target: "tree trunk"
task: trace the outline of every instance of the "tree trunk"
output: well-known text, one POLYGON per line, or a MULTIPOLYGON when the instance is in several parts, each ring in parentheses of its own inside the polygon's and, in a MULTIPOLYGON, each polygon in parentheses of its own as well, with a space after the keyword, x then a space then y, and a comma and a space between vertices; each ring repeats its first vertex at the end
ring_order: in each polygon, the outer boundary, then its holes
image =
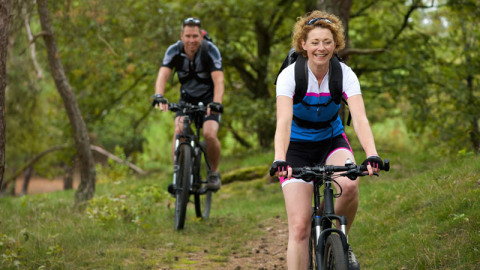
MULTIPOLYGON (((344 27, 345 33, 345 48, 344 50, 350 47, 349 43, 348 32, 349 27, 348 27, 350 15, 351 8, 353 0, 318 0, 318 6, 317 6, 319 10, 323 10, 333 14, 340 18, 344 27)), ((339 114, 341 118, 343 124, 346 125, 346 121, 347 111, 343 102, 342 102, 339 114)), ((348 61, 348 55, 346 55, 343 60, 346 62, 348 61)))
POLYGON ((5 134, 6 130, 5 113, 5 91, 7 82, 6 75, 7 49, 8 39, 9 20, 10 14, 9 16, 10 0, 0 0, 0 191, 3 186, 3 181, 5 170, 5 152, 6 138, 5 134))
POLYGON ((67 164, 64 165, 64 166, 63 189, 65 190, 69 190, 73 188, 73 177, 74 167, 71 166, 67 164))
POLYGON ((64 184, 63 188, 64 190, 68 190, 73 188, 73 178, 74 174, 75 162, 76 157, 74 154, 68 163, 67 161, 64 165, 64 171, 63 184, 64 184))
POLYGON ((345 48, 349 48, 348 29, 349 20, 350 16, 351 8, 353 0, 319 0, 318 2, 318 6, 317 6, 319 10, 323 10, 327 12, 331 13, 339 17, 341 20, 343 24, 345 30, 345 34, 346 42, 345 48))
POLYGON ((43 36, 47 49, 49 62, 52 75, 54 78, 57 89, 62 97, 67 114, 69 118, 75 143, 81 174, 80 184, 75 194, 75 205, 87 201, 93 197, 95 190, 95 180, 96 176, 93 156, 90 149, 90 143, 87 128, 78 105, 75 95, 70 85, 66 76, 61 62, 60 57, 51 23, 47 0, 38 0, 38 11, 41 23, 42 30, 48 34, 43 36))
POLYGON ((22 187, 21 195, 26 195, 28 192, 28 187, 31 177, 33 173, 33 165, 29 167, 25 170, 25 172, 24 179, 22 187))

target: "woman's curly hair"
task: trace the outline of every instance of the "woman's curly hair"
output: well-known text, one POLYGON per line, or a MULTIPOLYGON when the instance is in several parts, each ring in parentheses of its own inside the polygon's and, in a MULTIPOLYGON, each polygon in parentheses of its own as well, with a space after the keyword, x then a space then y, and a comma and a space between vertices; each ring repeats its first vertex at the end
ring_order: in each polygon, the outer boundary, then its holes
POLYGON ((334 15, 320 10, 318 10, 308 13, 302 17, 298 17, 293 29, 292 46, 296 52, 300 53, 306 57, 307 53, 302 46, 302 41, 306 41, 308 33, 315 28, 318 27, 329 29, 332 32, 335 44, 335 49, 334 53, 337 53, 345 47, 345 42, 344 29, 343 25, 341 21, 338 17, 334 15), (310 25, 306 24, 314 19, 318 19, 310 25))

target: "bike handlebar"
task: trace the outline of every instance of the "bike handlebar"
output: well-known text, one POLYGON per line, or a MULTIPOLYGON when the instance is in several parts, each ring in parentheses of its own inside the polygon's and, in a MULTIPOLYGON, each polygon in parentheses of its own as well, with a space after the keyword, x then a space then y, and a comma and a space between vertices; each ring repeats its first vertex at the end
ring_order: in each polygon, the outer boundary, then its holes
POLYGON ((168 103, 169 109, 170 111, 175 112, 182 111, 185 113, 190 113, 201 112, 206 113, 208 107, 201 102, 197 105, 196 105, 189 103, 168 103))
MULTIPOLYGON (((347 159, 345 166, 326 165, 322 165, 310 167, 302 167, 292 168, 292 175, 293 177, 310 181, 317 177, 324 175, 331 175, 335 172, 344 172, 339 175, 341 176, 345 176, 352 180, 356 179, 359 176, 364 176, 368 175, 367 169, 367 165, 357 165, 347 159)), ((389 159, 385 159, 382 171, 389 171, 390 167, 389 159)), ((374 175, 378 175, 376 172, 374 175)))

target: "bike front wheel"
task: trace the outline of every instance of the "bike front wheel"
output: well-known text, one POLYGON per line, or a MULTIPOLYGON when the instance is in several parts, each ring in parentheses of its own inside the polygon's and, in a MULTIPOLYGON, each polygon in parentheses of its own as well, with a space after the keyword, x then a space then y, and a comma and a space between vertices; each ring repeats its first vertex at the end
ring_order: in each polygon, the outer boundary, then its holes
POLYGON ((330 234, 327 238, 325 245, 324 256, 323 269, 327 269, 329 270, 334 269, 338 270, 339 269, 344 270, 348 269, 347 266, 347 262, 344 251, 342 242, 338 234, 330 234))
POLYGON ((189 199, 190 191, 191 163, 192 157, 191 153, 191 149, 189 145, 180 145, 177 163, 179 167, 176 178, 176 186, 175 219, 174 227, 176 231, 177 230, 183 229, 185 222, 186 215, 187 205, 189 199))

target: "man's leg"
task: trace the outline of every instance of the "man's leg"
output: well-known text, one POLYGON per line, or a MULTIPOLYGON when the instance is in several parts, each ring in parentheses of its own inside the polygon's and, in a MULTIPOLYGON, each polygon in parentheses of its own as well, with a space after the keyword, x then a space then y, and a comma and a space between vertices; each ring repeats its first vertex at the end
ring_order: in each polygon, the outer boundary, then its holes
POLYGON ((176 160, 175 159, 175 148, 176 136, 177 134, 181 134, 183 131, 183 116, 177 116, 175 119, 175 128, 173 136, 172 145, 172 161, 176 160))
POLYGON ((220 159, 221 147, 220 142, 217 137, 219 126, 219 122, 212 120, 206 120, 203 125, 203 133, 206 143, 206 150, 210 165, 211 166, 209 174, 207 176, 207 188, 214 190, 218 190, 221 185, 220 175, 218 171, 220 159))
POLYGON ((211 171, 218 172, 218 168, 220 160, 221 147, 220 142, 217 136, 218 132, 219 126, 218 122, 211 120, 207 120, 203 125, 203 134, 206 142, 207 148, 207 154, 211 167, 211 171))

